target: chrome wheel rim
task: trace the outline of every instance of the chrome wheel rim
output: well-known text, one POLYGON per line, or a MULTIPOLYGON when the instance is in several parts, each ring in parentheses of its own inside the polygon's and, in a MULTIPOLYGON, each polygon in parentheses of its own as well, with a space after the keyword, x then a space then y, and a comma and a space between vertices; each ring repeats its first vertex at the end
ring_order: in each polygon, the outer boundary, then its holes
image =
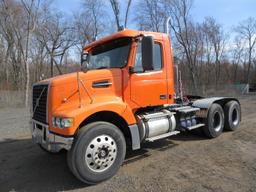
POLYGON ((95 172, 102 172, 108 169, 114 162, 116 158, 117 154, 117 147, 116 143, 112 137, 108 135, 101 135, 96 137, 91 141, 87 147, 85 157, 85 161, 90 170, 94 171, 95 172))
POLYGON ((217 132, 221 130, 222 122, 221 114, 219 112, 215 112, 213 118, 213 126, 215 131, 217 132))

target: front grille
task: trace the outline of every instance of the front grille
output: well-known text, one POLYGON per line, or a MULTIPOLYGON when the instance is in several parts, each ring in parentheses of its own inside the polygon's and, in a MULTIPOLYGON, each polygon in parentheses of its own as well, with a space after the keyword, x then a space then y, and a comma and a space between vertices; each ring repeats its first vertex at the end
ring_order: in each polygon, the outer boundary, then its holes
POLYGON ((44 85, 37 85, 33 86, 33 94, 32 92, 33 98, 33 109, 32 113, 33 119, 46 124, 48 123, 47 120, 47 105, 48 87, 50 85, 46 84, 42 84, 44 85))

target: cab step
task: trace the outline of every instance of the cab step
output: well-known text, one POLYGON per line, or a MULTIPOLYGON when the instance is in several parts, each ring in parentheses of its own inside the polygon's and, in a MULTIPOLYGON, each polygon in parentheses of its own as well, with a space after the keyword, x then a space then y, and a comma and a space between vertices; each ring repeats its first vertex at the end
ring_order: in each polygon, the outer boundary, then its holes
POLYGON ((176 135, 180 133, 180 131, 172 131, 174 132, 170 132, 160 135, 145 139, 146 141, 150 142, 154 142, 154 141, 169 137, 170 136, 176 135))
POLYGON ((200 111, 200 108, 191 107, 187 107, 185 108, 178 108, 174 109, 175 112, 184 113, 186 114, 187 113, 195 112, 200 111))
POLYGON ((171 111, 173 111, 177 113, 183 114, 194 113, 201 110, 200 109, 200 108, 189 106, 181 106, 183 107, 172 108, 171 111))
POLYGON ((191 107, 193 108, 189 108, 181 110, 178 112, 184 113, 188 113, 200 111, 200 108, 195 108, 191 107))
POLYGON ((191 130, 199 128, 205 126, 205 124, 201 123, 202 124, 198 124, 193 126, 187 127, 182 127, 186 130, 192 131, 191 130))

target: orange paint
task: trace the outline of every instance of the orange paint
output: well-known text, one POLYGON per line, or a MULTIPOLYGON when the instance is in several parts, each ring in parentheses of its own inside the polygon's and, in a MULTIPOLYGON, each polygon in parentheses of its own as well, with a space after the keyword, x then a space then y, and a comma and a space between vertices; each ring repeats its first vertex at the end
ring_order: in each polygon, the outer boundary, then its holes
POLYGON ((132 42, 128 63, 124 68, 120 69, 115 68, 111 69, 106 69, 90 70, 86 72, 79 72, 79 76, 87 90, 87 91, 80 84, 80 90, 82 107, 78 107, 80 106, 77 82, 77 73, 73 73, 60 76, 45 80, 50 82, 49 102, 48 105, 49 111, 48 115, 50 131, 63 135, 69 136, 74 135, 80 124, 87 118, 95 113, 103 111, 109 111, 114 112, 122 117, 129 125, 137 123, 134 114, 141 107, 153 106, 174 103, 174 87, 172 57, 170 42, 168 35, 160 33, 146 32, 131 30, 125 30, 94 42, 88 45, 83 49, 89 52, 91 48, 102 43, 124 37, 130 37, 135 38, 141 35, 149 35, 153 36, 155 41, 159 43, 162 49, 162 70, 143 73, 139 73, 129 74, 129 66, 134 66, 134 62, 136 51, 136 41, 132 42), (74 126, 66 129, 54 128, 51 120, 53 116, 64 117, 70 117, 74 118, 74 126), (104 88, 93 88, 92 85, 94 82, 106 80, 112 84, 108 87, 104 88), (166 99, 160 99, 160 95, 166 95, 166 99), (94 99, 91 103, 89 95, 94 99))

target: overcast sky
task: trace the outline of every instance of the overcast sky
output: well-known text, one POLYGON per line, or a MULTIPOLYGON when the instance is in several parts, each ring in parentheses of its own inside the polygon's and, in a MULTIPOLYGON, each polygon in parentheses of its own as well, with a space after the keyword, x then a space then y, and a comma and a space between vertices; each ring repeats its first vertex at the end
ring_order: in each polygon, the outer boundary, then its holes
MULTIPOLYGON (((192 15, 195 21, 202 21, 205 17, 210 16, 214 17, 220 24, 223 24, 226 30, 230 29, 235 25, 251 16, 256 18, 256 0, 194 0, 194 5, 192 11, 192 15)), ((75 12, 81 8, 81 2, 86 0, 55 0, 53 6, 67 14, 71 14, 75 12)), ((132 27, 136 27, 130 19, 129 26, 132 27)), ((129 16, 132 18, 132 8, 129 16)), ((134 0, 133 2, 135 3, 140 0, 134 0)))

